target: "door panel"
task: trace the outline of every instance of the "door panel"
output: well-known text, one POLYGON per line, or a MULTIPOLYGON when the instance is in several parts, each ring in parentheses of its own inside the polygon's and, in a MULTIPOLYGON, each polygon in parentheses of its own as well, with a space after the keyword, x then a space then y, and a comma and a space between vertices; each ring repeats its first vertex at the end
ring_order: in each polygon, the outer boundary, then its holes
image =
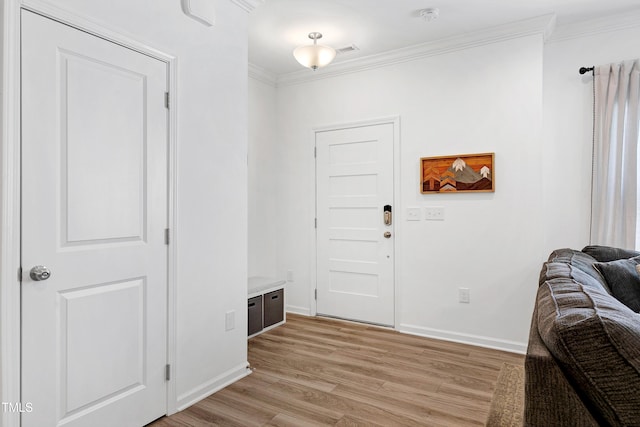
POLYGON ((61 170, 66 172, 62 177, 63 227, 67 226, 64 244, 81 243, 88 244, 111 239, 141 240, 144 228, 144 188, 145 166, 143 161, 145 152, 145 76, 130 70, 121 69, 113 64, 102 63, 93 58, 62 51, 60 55, 61 121, 64 125, 62 143, 61 170), (91 109, 92 115, 82 114, 91 109))
POLYGON ((166 413, 167 295, 167 247, 164 241, 164 230, 167 226, 167 111, 163 102, 168 80, 165 63, 30 12, 22 11, 22 308, 22 400, 31 403, 34 411, 22 414, 22 426, 141 426, 166 413), (49 279, 37 282, 30 277, 30 268, 43 264, 52 271, 49 279))
POLYGON ((66 353, 62 359, 68 362, 61 368, 68 371, 62 377, 67 379, 67 383, 61 385, 67 390, 61 394, 67 397, 66 407, 70 413, 100 402, 107 398, 127 392, 144 384, 144 347, 145 335, 144 314, 144 299, 145 283, 144 278, 116 283, 105 284, 90 288, 58 293, 61 307, 61 334, 59 343, 66 353), (111 354, 107 365, 103 357, 104 354, 111 354))
POLYGON ((393 205, 393 124, 384 124, 320 132, 316 132, 317 208, 317 312, 321 314, 385 325, 394 325, 394 250, 393 225, 385 225, 383 218, 383 205, 393 205), (383 237, 385 232, 392 233, 390 238, 383 237))

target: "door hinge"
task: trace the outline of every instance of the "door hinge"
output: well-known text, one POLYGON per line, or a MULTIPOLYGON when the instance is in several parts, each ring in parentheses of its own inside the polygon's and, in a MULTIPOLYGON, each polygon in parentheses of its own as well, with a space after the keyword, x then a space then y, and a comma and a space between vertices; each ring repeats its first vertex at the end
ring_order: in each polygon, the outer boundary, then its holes
POLYGON ((170 230, 171 229, 167 228, 165 230, 165 244, 168 245, 169 245, 170 241, 170 230))
POLYGON ((314 299, 317 300, 317 287, 314 291, 314 299))
POLYGON ((21 266, 18 269, 18 281, 21 282, 22 280, 22 278, 23 270, 21 266))
POLYGON ((314 228, 318 229, 317 228, 317 224, 318 224, 317 218, 314 218, 314 228))
POLYGON ((171 377, 171 365, 169 364, 167 364, 165 368, 165 379, 166 381, 170 381, 171 377))
POLYGON ((169 109, 170 107, 170 96, 169 92, 165 92, 165 108, 169 109))

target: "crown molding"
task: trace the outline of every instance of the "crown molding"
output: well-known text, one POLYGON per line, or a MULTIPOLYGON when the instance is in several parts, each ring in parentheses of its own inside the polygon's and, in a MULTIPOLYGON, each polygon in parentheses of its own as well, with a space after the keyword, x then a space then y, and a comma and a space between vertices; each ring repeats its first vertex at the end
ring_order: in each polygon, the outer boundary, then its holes
POLYGON ((631 12, 620 14, 614 14, 569 24, 563 25, 558 25, 555 31, 548 41, 550 43, 558 42, 610 32, 640 27, 640 8, 631 12))
POLYGON ((264 3, 265 0, 230 0, 230 1, 244 10, 249 13, 264 3))
POLYGON ((248 69, 249 77, 266 84, 273 87, 277 87, 277 76, 273 73, 259 66, 252 63, 249 63, 248 69))
POLYGON ((539 34, 545 42, 551 35, 555 27, 556 20, 555 13, 538 17, 506 24, 460 35, 446 38, 378 54, 334 63, 327 67, 311 72, 306 69, 279 75, 275 81, 278 87, 308 82, 313 80, 333 77, 346 74, 364 71, 439 55, 507 40, 539 34))

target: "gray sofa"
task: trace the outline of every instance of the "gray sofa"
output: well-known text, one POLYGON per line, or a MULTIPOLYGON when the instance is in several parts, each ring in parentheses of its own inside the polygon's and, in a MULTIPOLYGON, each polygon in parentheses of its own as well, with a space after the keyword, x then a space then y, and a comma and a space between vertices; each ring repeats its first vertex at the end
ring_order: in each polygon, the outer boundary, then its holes
POLYGON ((635 305, 627 300, 640 288, 640 270, 634 267, 640 263, 640 253, 602 246, 588 246, 582 250, 562 249, 554 251, 542 268, 532 321, 525 365, 525 426, 640 426, 640 315, 624 304, 635 305))

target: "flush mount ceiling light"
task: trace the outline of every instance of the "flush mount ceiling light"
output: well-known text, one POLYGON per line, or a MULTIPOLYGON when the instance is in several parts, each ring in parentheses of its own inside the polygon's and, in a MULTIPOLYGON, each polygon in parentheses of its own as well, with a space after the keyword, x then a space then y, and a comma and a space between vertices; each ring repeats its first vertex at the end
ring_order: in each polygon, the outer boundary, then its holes
POLYGON ((327 46, 317 44, 318 39, 322 38, 322 34, 318 32, 312 32, 307 36, 314 41, 312 45, 302 46, 296 48, 293 53, 296 60, 303 66, 313 69, 314 71, 318 68, 328 65, 336 56, 336 50, 327 46))

